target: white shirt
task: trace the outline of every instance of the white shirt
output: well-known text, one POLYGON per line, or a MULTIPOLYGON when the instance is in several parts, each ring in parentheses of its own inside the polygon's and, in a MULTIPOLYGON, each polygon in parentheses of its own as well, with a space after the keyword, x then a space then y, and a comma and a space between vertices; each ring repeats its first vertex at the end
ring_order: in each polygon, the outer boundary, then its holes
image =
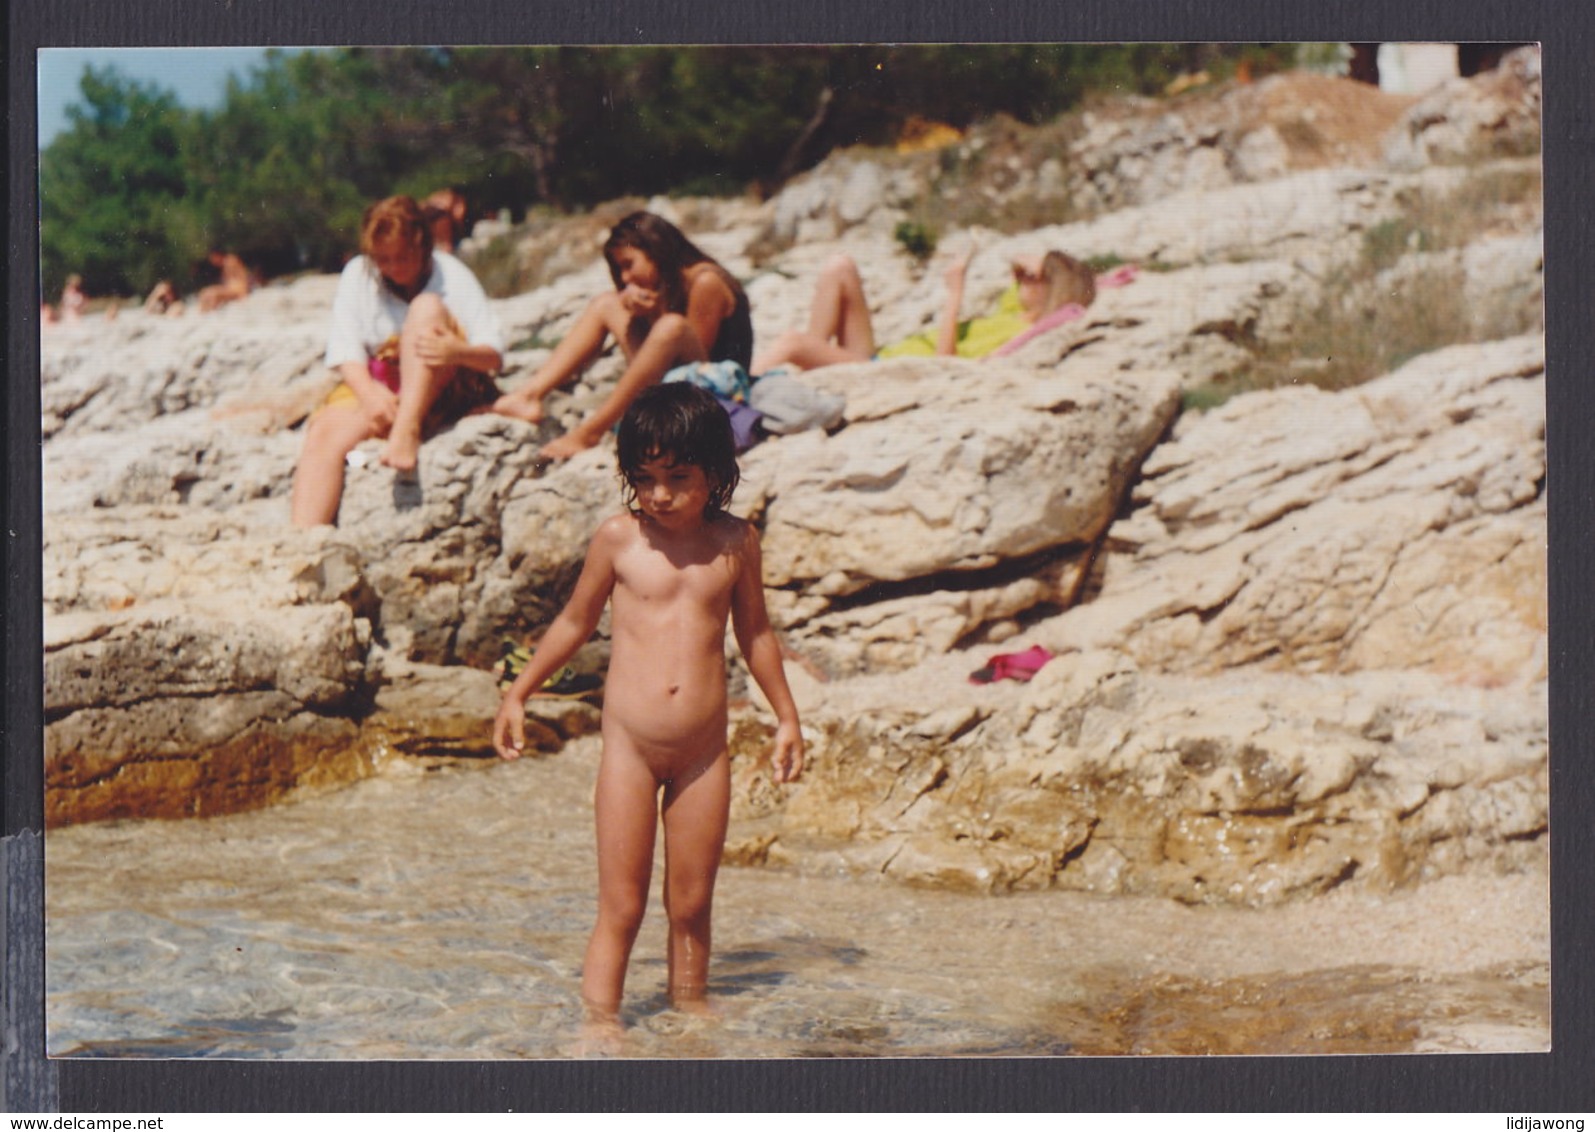
MULTIPOLYGON (((346 362, 366 363, 386 340, 401 331, 409 304, 384 286, 376 269, 364 255, 353 258, 343 269, 334 300, 325 361, 332 369, 346 362)), ((481 286, 470 269, 453 256, 440 252, 433 252, 433 269, 421 291, 437 294, 459 324, 467 341, 474 346, 490 346, 503 356, 504 346, 498 321, 481 286)))

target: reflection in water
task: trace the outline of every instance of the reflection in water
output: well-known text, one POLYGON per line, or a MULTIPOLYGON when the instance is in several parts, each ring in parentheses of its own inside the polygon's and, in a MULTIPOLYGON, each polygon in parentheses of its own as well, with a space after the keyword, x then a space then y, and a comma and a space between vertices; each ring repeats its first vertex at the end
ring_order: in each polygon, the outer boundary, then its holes
POLYGON ((557 757, 464 767, 396 759, 382 776, 343 790, 255 813, 178 822, 126 822, 64 828, 47 835, 48 1048, 53 1055, 96 1057, 350 1058, 768 1057, 1355 1052, 1547 1048, 1549 919, 1543 875, 1452 879, 1389 897, 1340 893, 1269 912, 1189 907, 1150 898, 1099 899, 1063 892, 991 898, 912 890, 893 884, 725 868, 717 895, 709 1013, 681 1013, 665 998, 664 925, 657 894, 634 953, 618 1035, 598 1040, 584 1028, 578 978, 596 893, 589 803, 596 740, 584 740, 557 757))

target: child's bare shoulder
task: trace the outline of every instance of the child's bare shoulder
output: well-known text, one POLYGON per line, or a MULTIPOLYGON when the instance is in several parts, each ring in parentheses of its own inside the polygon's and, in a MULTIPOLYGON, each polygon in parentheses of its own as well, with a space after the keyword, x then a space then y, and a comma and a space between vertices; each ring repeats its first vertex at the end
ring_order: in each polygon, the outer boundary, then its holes
POLYGON ((722 551, 739 558, 759 553, 759 534, 756 526, 748 521, 725 513, 715 518, 711 527, 722 551))
POLYGON ((757 528, 749 521, 727 513, 721 513, 712 520, 711 526, 717 536, 732 544, 741 545, 751 540, 756 543, 758 539, 757 528))
POLYGON ((615 552, 635 541, 640 535, 640 524, 637 516, 629 512, 621 512, 610 517, 601 522, 594 534, 591 541, 592 548, 615 552))

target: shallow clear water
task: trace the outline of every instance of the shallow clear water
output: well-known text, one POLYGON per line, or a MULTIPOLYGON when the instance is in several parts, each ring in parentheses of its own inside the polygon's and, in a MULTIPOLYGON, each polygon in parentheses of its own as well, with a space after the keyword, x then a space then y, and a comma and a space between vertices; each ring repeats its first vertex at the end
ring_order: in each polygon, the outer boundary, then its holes
POLYGON ((1544 875, 1453 879, 1387 897, 1346 892, 1271 911, 1186 907, 1164 900, 1049 893, 993 898, 914 890, 896 884, 725 868, 717 891, 710 1016, 675 1011, 664 998, 663 917, 657 894, 632 959, 620 1037, 597 1046, 582 1029, 578 969, 595 908, 590 796, 595 747, 588 739, 557 756, 509 764, 435 765, 395 759, 377 779, 251 814, 178 822, 127 822, 60 828, 46 837, 48 1050, 59 1056, 283 1058, 729 1057, 1361 1052, 1547 1048, 1549 924, 1544 875))

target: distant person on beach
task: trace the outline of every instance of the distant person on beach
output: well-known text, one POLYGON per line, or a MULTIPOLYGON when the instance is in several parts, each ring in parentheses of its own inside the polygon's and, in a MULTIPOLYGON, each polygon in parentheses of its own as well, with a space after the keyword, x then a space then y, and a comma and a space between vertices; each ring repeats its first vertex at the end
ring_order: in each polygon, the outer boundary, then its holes
POLYGON ((335 295, 325 361, 343 380, 308 423, 303 451, 292 484, 292 522, 300 528, 334 522, 341 499, 346 455, 368 438, 388 437, 381 462, 403 473, 415 469, 424 425, 439 424, 491 403, 498 390, 490 377, 502 367, 503 344, 499 323, 477 279, 463 263, 446 253, 435 251, 422 209, 411 197, 395 196, 369 206, 363 218, 360 237, 361 254, 345 265, 335 295))
POLYGON ((220 282, 201 288, 197 296, 198 308, 203 312, 213 311, 221 306, 247 297, 253 288, 254 280, 248 268, 238 255, 219 249, 213 249, 206 255, 207 262, 220 273, 220 282))
POLYGON ((944 355, 974 358, 1011 353, 1037 335, 1079 315, 1094 301, 1098 282, 1088 266, 1059 251, 1012 260, 1013 283, 990 316, 960 321, 966 274, 974 247, 952 260, 944 275, 948 291, 937 331, 918 334, 876 351, 868 304, 856 263, 843 253, 825 266, 817 283, 808 329, 785 333, 754 359, 753 373, 763 374, 782 365, 810 369, 879 357, 944 355))
POLYGON ((596 794, 599 911, 583 964, 582 993, 592 1021, 608 1026, 616 1023, 630 953, 646 909, 657 825, 663 823, 665 852, 664 903, 669 923, 667 976, 670 997, 690 1010, 705 999, 711 940, 711 901, 727 829, 730 786, 724 637, 728 615, 746 663, 778 719, 772 762, 775 782, 792 782, 804 767, 799 720, 765 602, 758 535, 754 526, 725 512, 739 478, 729 417, 710 394, 687 382, 647 388, 627 408, 616 439, 628 510, 599 525, 572 595, 505 696, 493 724, 493 745, 503 759, 516 759, 524 748, 525 701, 568 660, 595 629, 607 602, 610 606, 612 647, 605 692, 596 794))
POLYGON ((70 274, 64 284, 59 304, 61 320, 67 322, 76 322, 82 317, 87 303, 87 297, 82 288, 82 277, 78 274, 70 274))
POLYGON ((451 187, 438 190, 429 195, 423 204, 433 236, 433 249, 454 254, 459 243, 465 237, 467 230, 467 201, 463 194, 457 189, 451 187))
POLYGON ((148 314, 170 317, 178 317, 184 313, 185 307, 171 282, 163 279, 157 283, 146 298, 143 309, 148 314))
POLYGON ((628 362, 615 387, 600 407, 572 430, 542 447, 544 457, 561 460, 598 444, 641 391, 659 382, 670 369, 690 362, 732 360, 746 369, 751 360, 753 334, 748 299, 734 276, 699 249, 674 225, 650 212, 631 213, 614 226, 603 249, 616 290, 595 297, 546 362, 526 384, 496 401, 494 411, 532 422, 542 420, 544 397, 557 387, 569 381, 596 359, 608 338, 616 340, 628 362))

